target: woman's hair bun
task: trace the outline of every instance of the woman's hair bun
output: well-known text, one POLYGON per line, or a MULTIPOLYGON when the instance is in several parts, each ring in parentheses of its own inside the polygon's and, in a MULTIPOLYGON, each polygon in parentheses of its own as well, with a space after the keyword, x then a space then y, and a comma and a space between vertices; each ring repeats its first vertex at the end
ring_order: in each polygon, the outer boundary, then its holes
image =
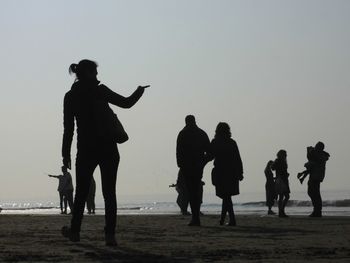
POLYGON ((71 64, 69 68, 69 72, 70 74, 75 73, 77 73, 77 69, 78 65, 74 63, 72 64, 71 64))

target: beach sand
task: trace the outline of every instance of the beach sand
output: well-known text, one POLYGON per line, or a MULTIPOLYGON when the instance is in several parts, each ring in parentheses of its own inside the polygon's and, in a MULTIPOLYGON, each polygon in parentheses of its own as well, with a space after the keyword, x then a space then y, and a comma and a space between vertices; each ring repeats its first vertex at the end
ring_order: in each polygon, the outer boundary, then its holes
POLYGON ((71 216, 51 215, 10 215, 0 214, 0 262, 7 262, 304 262, 308 261, 317 262, 350 262, 350 217, 326 217, 315 219, 300 217, 292 217, 285 219, 267 216, 263 217, 255 216, 237 216, 237 227, 218 226, 219 217, 215 215, 206 215, 202 217, 202 227, 187 227, 189 217, 174 215, 124 215, 118 216, 118 248, 105 247, 103 230, 104 222, 104 216, 85 216, 82 227, 81 239, 80 243, 72 243, 61 236, 60 231, 62 226, 69 223, 71 216))

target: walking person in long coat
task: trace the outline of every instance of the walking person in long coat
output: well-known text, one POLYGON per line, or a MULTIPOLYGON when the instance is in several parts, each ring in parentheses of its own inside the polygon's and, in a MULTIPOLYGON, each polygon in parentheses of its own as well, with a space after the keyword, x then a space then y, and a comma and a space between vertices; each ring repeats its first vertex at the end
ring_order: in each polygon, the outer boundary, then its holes
POLYGON ((212 171, 212 182, 216 190, 216 195, 222 199, 222 207, 220 225, 224 224, 227 212, 229 215, 229 226, 235 226, 236 224, 232 201, 231 197, 239 194, 239 182, 243 180, 243 167, 242 162, 237 144, 231 137, 230 127, 227 123, 221 122, 216 126, 215 136, 210 145, 209 159, 214 159, 214 167, 212 171))

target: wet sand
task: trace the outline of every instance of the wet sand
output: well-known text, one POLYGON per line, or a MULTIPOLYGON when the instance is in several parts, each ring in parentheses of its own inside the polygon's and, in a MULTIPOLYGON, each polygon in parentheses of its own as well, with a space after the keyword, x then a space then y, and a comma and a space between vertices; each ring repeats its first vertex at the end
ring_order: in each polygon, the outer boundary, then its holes
POLYGON ((81 239, 80 243, 73 243, 63 238, 59 233, 62 226, 69 223, 70 216, 52 215, 10 215, 0 214, 0 262, 7 262, 311 262, 350 262, 350 217, 324 217, 320 219, 314 219, 302 217, 294 217, 283 219, 277 217, 241 216, 237 217, 237 227, 218 226, 219 217, 214 215, 205 215, 202 219, 202 227, 187 227, 189 217, 173 215, 126 215, 118 216, 118 248, 110 248, 105 246, 103 229, 104 223, 104 216, 85 216, 82 228, 81 239))

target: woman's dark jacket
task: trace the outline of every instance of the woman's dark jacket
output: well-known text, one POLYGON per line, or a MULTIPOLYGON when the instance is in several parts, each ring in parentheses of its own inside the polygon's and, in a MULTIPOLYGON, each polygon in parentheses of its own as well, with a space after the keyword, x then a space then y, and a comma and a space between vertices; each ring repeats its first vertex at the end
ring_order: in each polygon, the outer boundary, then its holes
POLYGON ((214 161, 214 167, 212 173, 212 181, 216 188, 216 195, 222 198, 225 197, 239 194, 239 181, 243 179, 243 166, 238 147, 236 143, 233 139, 229 138, 226 139, 222 138, 216 138, 211 141, 210 147, 210 156, 214 161))
POLYGON ((64 101, 64 130, 62 148, 62 154, 63 158, 70 159, 70 153, 72 140, 74 132, 74 117, 77 124, 77 145, 78 151, 83 150, 89 147, 89 145, 96 144, 100 139, 96 134, 96 123, 93 118, 94 114, 94 108, 93 106, 96 100, 103 101, 124 108, 131 108, 139 99, 142 96, 144 89, 138 89, 129 97, 124 97, 114 92, 104 85, 99 85, 99 81, 78 81, 73 84, 70 91, 65 94, 64 101))

